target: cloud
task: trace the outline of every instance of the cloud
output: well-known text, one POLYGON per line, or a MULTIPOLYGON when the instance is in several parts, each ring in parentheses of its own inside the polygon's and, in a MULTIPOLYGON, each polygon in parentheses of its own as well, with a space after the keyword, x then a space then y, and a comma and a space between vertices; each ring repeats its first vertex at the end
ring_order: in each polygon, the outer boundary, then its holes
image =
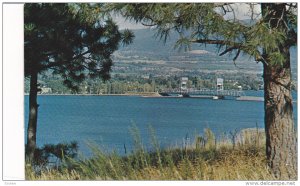
MULTIPOLYGON (((261 16, 261 11, 260 4, 256 3, 235 3, 227 7, 224 8, 226 9, 233 10, 233 12, 231 12, 227 13, 224 17, 227 19, 232 19, 234 18, 239 20, 254 19, 259 19, 261 16)), ((218 11, 222 12, 220 8, 218 11)))
POLYGON ((143 26, 143 25, 139 23, 135 23, 135 22, 130 20, 126 20, 125 18, 120 15, 116 15, 114 16, 113 17, 114 21, 116 22, 119 27, 120 30, 127 29, 133 30, 140 29, 144 29, 149 27, 143 26))

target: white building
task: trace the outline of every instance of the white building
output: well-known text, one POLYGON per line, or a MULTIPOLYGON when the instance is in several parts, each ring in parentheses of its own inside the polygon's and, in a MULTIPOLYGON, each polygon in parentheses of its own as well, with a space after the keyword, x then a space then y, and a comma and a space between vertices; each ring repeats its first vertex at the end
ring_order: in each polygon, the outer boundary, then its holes
POLYGON ((225 81, 221 78, 217 78, 217 91, 223 91, 224 89, 223 82, 225 81))
POLYGON ((181 91, 186 91, 187 89, 187 87, 188 77, 182 77, 181 80, 180 87, 181 91))
POLYGON ((52 93, 52 89, 48 87, 42 87, 41 90, 41 94, 45 94, 52 93))

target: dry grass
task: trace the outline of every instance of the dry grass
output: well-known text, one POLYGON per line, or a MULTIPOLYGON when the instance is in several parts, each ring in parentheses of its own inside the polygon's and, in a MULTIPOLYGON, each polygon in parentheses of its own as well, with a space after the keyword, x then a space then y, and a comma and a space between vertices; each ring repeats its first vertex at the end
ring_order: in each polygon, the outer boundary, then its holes
POLYGON ((116 154, 106 154, 96 148, 92 149, 94 153, 93 157, 89 159, 74 160, 72 159, 66 160, 65 164, 56 169, 43 170, 38 173, 34 172, 29 164, 26 168, 26 179, 29 180, 277 180, 269 172, 266 163, 265 152, 263 140, 263 131, 253 130, 237 134, 234 143, 232 137, 224 138, 216 143, 214 135, 208 130, 203 137, 198 136, 195 140, 195 144, 182 148, 160 149, 157 143, 153 137, 154 152, 145 152, 143 147, 139 140, 139 135, 136 135, 136 148, 133 154, 123 157, 116 154))

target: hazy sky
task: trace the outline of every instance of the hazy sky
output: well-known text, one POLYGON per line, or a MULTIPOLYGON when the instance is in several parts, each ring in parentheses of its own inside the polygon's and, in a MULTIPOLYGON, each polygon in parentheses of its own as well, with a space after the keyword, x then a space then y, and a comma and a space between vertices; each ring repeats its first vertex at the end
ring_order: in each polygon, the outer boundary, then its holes
POLYGON ((125 28, 133 30, 137 29, 141 29, 148 28, 139 23, 135 23, 134 21, 126 20, 121 16, 115 16, 114 19, 118 25, 120 30, 125 29, 127 29, 125 28))
MULTIPOLYGON (((254 5, 254 3, 251 4, 253 4, 252 10, 249 4, 245 3, 235 3, 232 7, 234 10, 236 19, 240 20, 251 19, 252 12, 254 16, 253 18, 255 19, 260 18, 260 13, 261 11, 260 4, 258 4, 254 5)), ((228 14, 226 17, 230 19, 231 18, 233 18, 233 14, 228 14)))
MULTIPOLYGON (((235 3, 232 7, 235 11, 235 15, 236 19, 242 20, 247 19, 251 19, 251 12, 252 12, 249 5, 245 3, 235 3)), ((124 29, 126 28, 134 30, 137 29, 141 29, 148 28, 139 23, 135 23, 134 21, 126 20, 121 16, 115 16, 114 19, 117 23, 118 24, 120 29, 124 29)), ((254 5, 253 10, 254 14, 254 18, 259 18, 260 10, 260 5, 254 5)), ((231 19, 233 18, 233 14, 231 13, 230 13, 225 16, 226 19, 231 19)))

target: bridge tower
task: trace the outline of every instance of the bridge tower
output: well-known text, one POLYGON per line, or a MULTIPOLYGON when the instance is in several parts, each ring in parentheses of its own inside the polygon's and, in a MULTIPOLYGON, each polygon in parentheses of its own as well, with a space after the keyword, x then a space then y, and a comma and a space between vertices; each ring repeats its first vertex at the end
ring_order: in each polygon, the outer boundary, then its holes
POLYGON ((223 81, 224 81, 223 78, 217 78, 217 91, 223 91, 224 90, 223 81))
POLYGON ((181 78, 180 87, 180 91, 185 92, 187 91, 187 87, 188 77, 183 77, 181 78))

